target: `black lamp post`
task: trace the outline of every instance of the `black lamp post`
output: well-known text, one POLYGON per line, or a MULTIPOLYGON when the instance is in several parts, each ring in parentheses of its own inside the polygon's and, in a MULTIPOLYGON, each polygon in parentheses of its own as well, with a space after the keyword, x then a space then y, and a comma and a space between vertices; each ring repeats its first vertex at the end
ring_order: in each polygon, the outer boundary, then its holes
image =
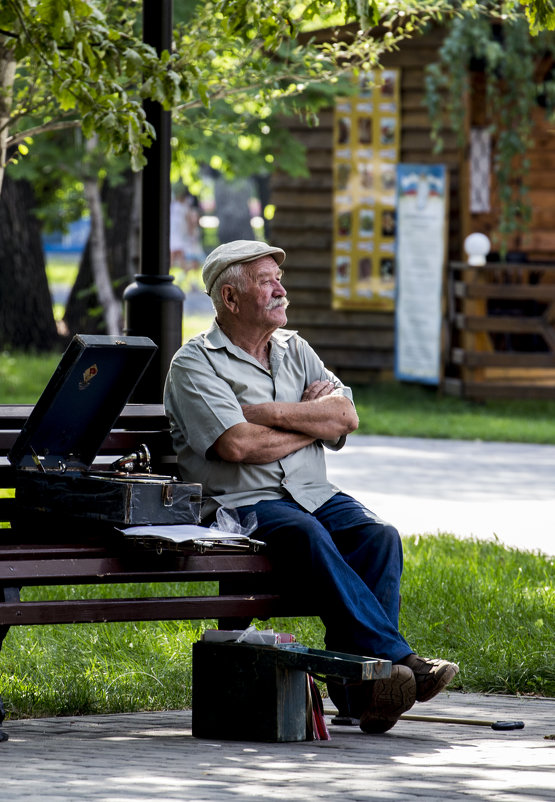
MULTIPOLYGON (((141 271, 123 293, 124 331, 127 335, 149 336, 158 346, 158 351, 135 391, 132 400, 143 403, 161 403, 165 376, 172 356, 182 343, 182 324, 184 293, 174 283, 170 273, 170 163, 171 111, 164 111, 160 103, 153 101, 144 101, 144 109, 148 120, 155 128, 156 138, 147 153, 147 162, 142 174, 141 271)), ((143 0, 143 41, 155 48, 158 54, 172 47, 172 0, 143 0)))

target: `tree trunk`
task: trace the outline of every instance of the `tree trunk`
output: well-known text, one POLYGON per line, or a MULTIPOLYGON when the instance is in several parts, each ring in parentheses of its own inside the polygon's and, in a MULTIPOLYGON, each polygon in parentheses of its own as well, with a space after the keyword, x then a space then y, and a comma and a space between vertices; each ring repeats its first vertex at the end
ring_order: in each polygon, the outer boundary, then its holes
POLYGON ((103 312, 103 327, 108 335, 120 335, 122 322, 121 305, 114 294, 108 268, 105 233, 100 192, 97 177, 84 180, 84 192, 90 212, 91 228, 89 237, 91 268, 98 299, 103 312))
POLYGON ((0 192, 1 192, 7 156, 7 140, 9 133, 9 124, 16 65, 13 48, 9 46, 7 37, 0 34, 0 192))
POLYGON ((5 174, 0 200, 0 348, 10 348, 24 350, 49 351, 61 345, 54 318, 51 297, 48 285, 39 223, 33 214, 35 200, 31 185, 25 180, 15 181, 5 174))
MULTIPOLYGON (((121 314, 121 297, 125 288, 135 273, 139 272, 140 232, 140 199, 140 179, 138 175, 129 171, 121 182, 112 187, 107 181, 103 186, 101 196, 104 211, 104 229, 108 270, 121 314)), ((90 236, 81 259, 77 278, 69 297, 64 317, 64 321, 70 333, 104 333, 100 302, 93 279, 91 253, 91 238, 90 236)))

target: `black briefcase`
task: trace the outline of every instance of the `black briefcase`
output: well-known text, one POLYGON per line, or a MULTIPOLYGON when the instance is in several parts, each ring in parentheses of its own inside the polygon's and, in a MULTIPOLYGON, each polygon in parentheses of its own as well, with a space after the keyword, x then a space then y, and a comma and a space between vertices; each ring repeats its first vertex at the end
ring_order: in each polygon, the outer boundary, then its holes
POLYGON ((185 483, 171 476, 163 476, 149 472, 149 454, 146 445, 135 456, 138 472, 96 470, 93 461, 156 350, 156 345, 147 337, 96 335, 75 335, 47 386, 39 399, 8 456, 11 463, 16 466, 16 504, 25 511, 56 513, 61 515, 104 521, 117 526, 158 524, 198 523, 200 519, 201 484, 185 483))

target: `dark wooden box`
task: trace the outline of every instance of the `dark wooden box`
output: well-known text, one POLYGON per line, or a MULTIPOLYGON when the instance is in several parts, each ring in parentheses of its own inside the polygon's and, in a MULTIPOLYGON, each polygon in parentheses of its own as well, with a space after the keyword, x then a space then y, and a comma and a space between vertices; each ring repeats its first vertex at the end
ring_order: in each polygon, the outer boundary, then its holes
POLYGON ((391 675, 391 661, 376 658, 312 649, 296 643, 276 646, 266 646, 243 643, 200 641, 193 644, 193 675, 192 736, 202 738, 275 742, 290 742, 307 740, 307 716, 310 710, 308 692, 307 673, 323 676, 333 676, 356 682, 386 678, 391 675))
POLYGON ((149 338, 100 335, 75 335, 47 386, 33 409, 9 455, 10 462, 16 466, 16 503, 27 512, 43 512, 101 520, 120 526, 159 524, 199 523, 200 518, 201 485, 184 483, 172 477, 153 474, 140 475, 94 470, 94 460, 103 442, 109 433, 156 350, 156 346, 149 338))
POLYGON ((287 742, 304 741, 307 737, 307 715, 308 693, 306 672, 284 666, 277 649, 265 649, 245 644, 198 642, 193 644, 193 676, 192 733, 194 737, 217 739, 274 742, 287 742))

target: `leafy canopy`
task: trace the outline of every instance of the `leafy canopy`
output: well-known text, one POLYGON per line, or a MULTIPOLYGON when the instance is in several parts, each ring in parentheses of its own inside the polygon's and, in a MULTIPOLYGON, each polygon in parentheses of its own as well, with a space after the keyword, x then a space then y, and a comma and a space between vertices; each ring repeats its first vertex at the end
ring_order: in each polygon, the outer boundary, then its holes
MULTIPOLYGON (((13 93, 5 80, 0 83, 0 131, 9 129, 11 145, 42 131, 79 125, 87 139, 96 132, 108 151, 127 152, 134 170, 145 164, 144 150, 155 136, 142 108, 144 99, 159 101, 165 109, 171 109, 176 123, 210 131, 227 124, 229 130, 269 117, 274 109, 311 106, 306 90, 311 84, 333 86, 347 68, 368 69, 377 65, 382 54, 422 28, 427 20, 458 12, 469 1, 425 0, 418 2, 387 2, 356 0, 207 0, 203 2, 177 0, 173 48, 158 54, 141 39, 142 2, 138 0, 3 0, 0 10, 0 77, 7 75, 5 67, 12 59, 17 65, 13 93), (349 37, 339 36, 319 40, 309 32, 327 25, 342 25, 352 22, 349 37), (222 102, 228 106, 222 116, 222 102)), ((488 9, 493 3, 469 3, 488 9)))
MULTIPOLYGON (((308 121, 339 87, 343 74, 378 67, 383 53, 398 47, 403 38, 417 34, 431 20, 445 20, 469 10, 479 14, 513 15, 519 3, 488 0, 426 0, 398 2, 379 0, 175 0, 173 46, 159 54, 142 40, 142 0, 3 0, 0 9, 0 157, 4 145, 18 146, 24 154, 37 133, 65 128, 79 128, 87 139, 96 134, 106 155, 126 153, 135 171, 145 164, 145 153, 155 134, 145 115, 143 102, 149 98, 172 112, 178 146, 185 152, 211 149, 222 152, 224 168, 240 165, 241 155, 251 153, 261 166, 272 167, 271 143, 284 139, 275 121, 278 113, 307 115, 308 121), (326 36, 319 37, 317 30, 329 26, 326 36)), ((553 3, 546 0, 529 0, 524 4, 531 27, 555 25, 553 3)), ((300 170, 300 158, 293 154, 292 169, 300 170)))

